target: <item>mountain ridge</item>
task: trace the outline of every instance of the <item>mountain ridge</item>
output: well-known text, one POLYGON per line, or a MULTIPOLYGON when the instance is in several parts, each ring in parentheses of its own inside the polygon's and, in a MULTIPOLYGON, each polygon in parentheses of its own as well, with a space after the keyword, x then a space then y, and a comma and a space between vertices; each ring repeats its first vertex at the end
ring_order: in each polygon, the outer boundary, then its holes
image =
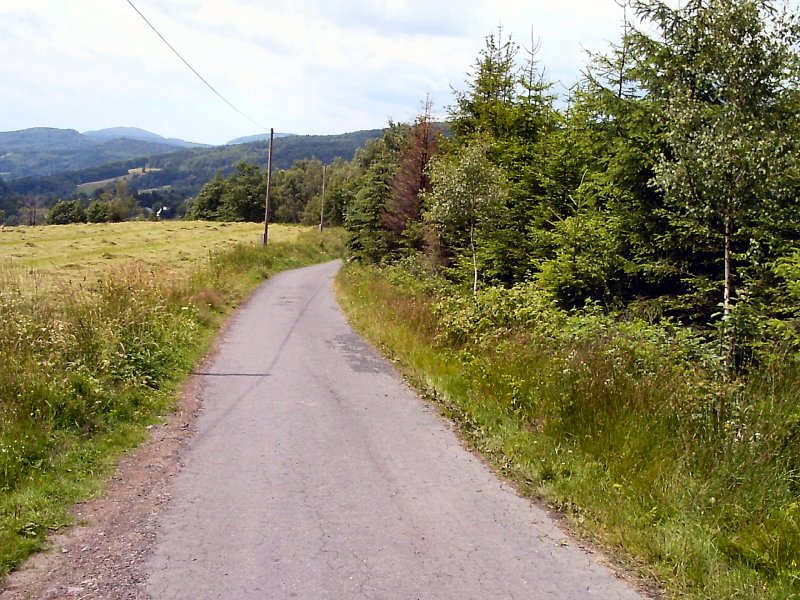
MULTIPOLYGON (((228 141, 226 145, 234 145, 269 140, 271 134, 263 133, 235 138, 235 139, 228 141)), ((287 133, 279 133, 277 132, 273 134, 275 139, 295 136, 299 134, 287 133)))
POLYGON ((87 131, 82 132, 83 135, 91 139, 101 142, 117 139, 128 139, 146 141, 165 144, 178 147, 211 147, 211 145, 192 142, 177 138, 166 138, 158 134, 136 127, 114 127, 97 130, 87 131))
MULTIPOLYGON (((148 172, 136 178, 135 187, 139 189, 169 188, 187 196, 195 195, 204 184, 218 173, 224 176, 230 175, 241 161, 266 167, 268 142, 263 141, 203 148, 175 148, 157 155, 140 154, 134 157, 121 157, 103 164, 8 179, 0 173, 0 177, 15 194, 68 198, 76 194, 78 185, 127 175, 130 169, 147 166, 148 172)), ((297 160, 317 158, 327 165, 338 157, 351 161, 359 147, 383 135, 385 129, 363 130, 336 135, 294 135, 277 138, 275 142, 273 168, 288 168, 297 160)), ((0 171, 3 170, 4 157, 0 156, 0 171)), ((145 148, 151 143, 141 141, 145 148)))
POLYGON ((142 129, 125 127, 105 129, 80 133, 76 130, 45 127, 36 127, 0 133, 0 177, 10 180, 26 177, 50 175, 93 167, 117 161, 159 155, 190 148, 210 148, 211 146, 175 139, 169 139, 142 129))
MULTIPOLYGON (((157 157, 190 151, 223 151, 227 148, 248 147, 253 144, 266 144, 270 134, 259 134, 237 138, 223 145, 205 145, 161 136, 143 129, 132 127, 116 127, 80 133, 76 130, 44 127, 36 127, 16 131, 0 132, 0 177, 6 181, 53 176, 101 167, 109 164, 134 161, 139 166, 153 166, 157 157)), ((276 142, 287 151, 283 158, 294 160, 316 156, 325 161, 337 156, 352 158, 354 149, 368 140, 381 135, 383 130, 360 130, 341 134, 321 135, 303 135, 288 133, 275 133, 276 142)), ((251 150, 244 150, 241 154, 244 160, 252 160, 251 150)), ((223 170, 232 168, 227 161, 221 161, 223 170)))
POLYGON ((0 156, 9 152, 24 152, 46 150, 54 151, 63 150, 70 150, 81 147, 85 147, 93 145, 92 141, 73 129, 64 129, 45 127, 36 127, 13 131, 0 132, 0 156))
POLYGON ((180 148, 189 147, 211 147, 210 145, 192 142, 176 138, 166 138, 158 134, 137 127, 115 127, 83 132, 79 132, 75 129, 46 127, 34 127, 24 129, 0 132, 0 153, 5 153, 9 151, 51 151, 99 145, 105 142, 117 139, 126 139, 156 143, 180 148))

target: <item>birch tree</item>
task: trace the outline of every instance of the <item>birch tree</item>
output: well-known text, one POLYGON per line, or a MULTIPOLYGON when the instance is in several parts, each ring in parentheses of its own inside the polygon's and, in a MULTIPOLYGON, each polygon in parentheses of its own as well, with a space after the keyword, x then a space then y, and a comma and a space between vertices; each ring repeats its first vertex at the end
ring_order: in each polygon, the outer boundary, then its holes
POLYGON ((779 224, 780 216, 798 205, 792 194, 797 172, 798 46, 799 40, 797 19, 770 0, 690 0, 676 9, 661 0, 633 0, 634 13, 646 23, 655 25, 655 35, 632 31, 630 41, 641 89, 654 104, 665 133, 665 149, 656 166, 653 185, 664 194, 666 215, 671 225, 671 235, 662 242, 686 244, 689 253, 716 255, 722 267, 717 271, 686 273, 687 278, 711 278, 710 290, 716 281, 724 318, 729 318, 735 303, 737 286, 744 285, 744 273, 760 259, 765 232, 779 224))
POLYGON ((425 196, 428 208, 425 218, 444 242, 444 246, 463 264, 465 257, 471 269, 473 294, 477 293, 480 276, 482 250, 486 251, 486 232, 490 230, 495 213, 504 204, 506 191, 501 170, 488 159, 486 146, 476 141, 460 150, 457 154, 435 159, 430 166, 431 193, 425 196))

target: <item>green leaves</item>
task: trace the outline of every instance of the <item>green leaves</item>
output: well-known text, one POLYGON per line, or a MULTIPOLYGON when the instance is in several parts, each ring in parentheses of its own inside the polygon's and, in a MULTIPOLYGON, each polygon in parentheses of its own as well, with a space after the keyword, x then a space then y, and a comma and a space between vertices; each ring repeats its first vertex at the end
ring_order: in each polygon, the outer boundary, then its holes
MULTIPOLYGON (((794 183, 785 176, 796 171, 800 153, 794 137, 785 133, 787 123, 797 123, 797 57, 796 48, 800 38, 795 22, 774 10, 771 2, 755 0, 694 0, 675 10, 656 0, 637 0, 633 5, 639 17, 650 20, 657 29, 655 36, 636 31, 631 34, 639 86, 652 101, 653 114, 664 130, 663 151, 654 168, 653 186, 665 196, 663 213, 673 230, 670 240, 694 253, 704 252, 711 261, 694 259, 686 262, 689 278, 705 275, 717 279, 725 316, 729 313, 738 288, 745 286, 765 266, 748 260, 746 249, 753 238, 766 237, 766 244, 780 236, 769 235, 774 215, 796 206, 791 189, 794 183)), ((781 249, 767 246, 769 255, 781 249)))
POLYGON ((800 241, 800 144, 795 133, 800 127, 800 28, 798 18, 768 0, 690 0, 679 5, 661 0, 632 0, 638 29, 625 19, 622 41, 605 56, 594 56, 584 81, 572 91, 566 108, 558 111, 536 63, 536 47, 520 62, 522 48, 500 30, 489 36, 451 110, 451 132, 427 171, 406 152, 413 126, 394 126, 382 141, 362 151, 353 166, 360 175, 346 213, 353 255, 374 262, 392 261, 418 251, 455 281, 472 284, 474 297, 481 286, 535 282, 564 308, 580 309, 590 300, 610 311, 627 310, 654 320, 673 317, 709 332, 733 331, 719 326, 722 321, 733 323, 736 304, 761 319, 787 319, 794 309, 774 266, 800 241), (399 189, 398 180, 412 184, 399 189))
POLYGON ((442 242, 442 246, 456 255, 467 253, 472 267, 473 291, 477 291, 479 272, 483 262, 478 256, 493 252, 488 246, 497 215, 502 209, 506 196, 506 190, 502 171, 490 162, 487 156, 487 146, 476 141, 462 149, 458 154, 433 161, 430 168, 432 192, 426 196, 427 211, 424 218, 432 227, 442 242))
POLYGON ((79 200, 67 201, 63 200, 56 203, 48 212, 47 220, 49 224, 58 224, 79 223, 86 222, 87 218, 87 213, 79 200))

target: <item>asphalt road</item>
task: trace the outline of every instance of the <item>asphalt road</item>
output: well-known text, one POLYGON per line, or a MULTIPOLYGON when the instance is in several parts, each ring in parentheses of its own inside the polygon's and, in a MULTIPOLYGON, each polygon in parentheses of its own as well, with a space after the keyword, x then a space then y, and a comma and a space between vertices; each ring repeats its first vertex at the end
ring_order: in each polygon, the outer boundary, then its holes
POLYGON ((147 565, 147 591, 153 598, 450 599, 492 598, 634 599, 640 596, 560 531, 546 513, 520 497, 461 445, 448 424, 406 387, 390 366, 350 329, 332 294, 331 281, 340 264, 331 263, 282 274, 265 283, 239 312, 221 340, 220 350, 204 377, 201 414, 181 472, 174 480, 171 504, 160 519, 155 550, 147 565))

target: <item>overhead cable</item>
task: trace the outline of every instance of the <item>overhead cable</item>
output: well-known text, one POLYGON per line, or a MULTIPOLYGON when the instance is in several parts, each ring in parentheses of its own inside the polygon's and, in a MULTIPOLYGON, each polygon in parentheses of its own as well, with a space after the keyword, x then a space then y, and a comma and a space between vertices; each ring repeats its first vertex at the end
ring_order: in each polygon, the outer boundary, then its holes
POLYGON ((268 132, 268 128, 262 125, 250 117, 240 110, 228 100, 209 83, 170 43, 148 19, 144 15, 134 4, 131 0, 127 0, 128 3, 145 22, 158 36, 177 57, 215 94, 231 108, 240 115, 263 130, 268 132))

